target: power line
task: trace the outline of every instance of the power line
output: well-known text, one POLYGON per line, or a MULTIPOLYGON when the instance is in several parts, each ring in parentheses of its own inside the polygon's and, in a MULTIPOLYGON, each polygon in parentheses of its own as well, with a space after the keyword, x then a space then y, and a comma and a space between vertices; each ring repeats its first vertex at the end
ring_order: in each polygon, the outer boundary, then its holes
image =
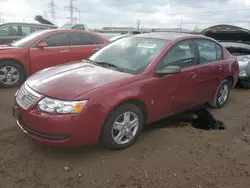
POLYGON ((55 21, 56 17, 57 12, 56 14, 55 9, 57 6, 54 2, 54 0, 50 0, 50 3, 48 5, 50 9, 50 12, 49 12, 51 15, 52 20, 55 21))

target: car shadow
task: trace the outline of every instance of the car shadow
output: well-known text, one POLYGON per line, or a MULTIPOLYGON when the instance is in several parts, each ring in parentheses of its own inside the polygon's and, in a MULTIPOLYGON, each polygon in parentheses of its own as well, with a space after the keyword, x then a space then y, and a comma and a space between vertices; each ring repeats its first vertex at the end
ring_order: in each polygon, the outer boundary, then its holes
POLYGON ((213 116, 211 112, 208 111, 205 107, 201 107, 201 108, 181 113, 164 119, 154 123, 145 126, 144 131, 149 131, 153 129, 158 129, 169 127, 174 127, 176 128, 186 126, 191 126, 198 129, 207 130, 225 130, 227 125, 223 122, 217 119, 213 116))
MULTIPOLYGON (((202 107, 202 108, 187 112, 181 113, 177 115, 170 117, 149 125, 145 126, 142 136, 150 131, 158 129, 174 127, 176 128, 186 126, 191 126, 198 129, 207 130, 205 131, 214 130, 223 130, 227 129, 226 124, 221 121, 217 120, 206 108, 202 107)), ((102 144, 97 144, 84 147, 63 148, 57 147, 48 147, 40 143, 33 141, 36 148, 37 145, 41 149, 47 154, 52 157, 62 157, 62 154, 64 159, 71 158, 82 158, 83 156, 87 158, 93 156, 100 155, 98 154, 105 155, 109 155, 110 150, 106 149, 102 144)))

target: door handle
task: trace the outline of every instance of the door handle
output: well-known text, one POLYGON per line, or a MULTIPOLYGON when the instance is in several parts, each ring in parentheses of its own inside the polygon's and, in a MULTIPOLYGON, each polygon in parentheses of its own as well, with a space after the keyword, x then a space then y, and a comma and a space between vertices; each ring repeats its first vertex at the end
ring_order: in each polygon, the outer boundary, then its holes
POLYGON ((63 50, 59 51, 62 53, 66 53, 70 50, 63 50))
POLYGON ((189 77, 190 75, 193 79, 197 77, 198 74, 196 72, 193 72, 189 73, 189 77))
POLYGON ((218 70, 222 70, 222 65, 218 65, 217 68, 218 70))
POLYGON ((99 48, 94 48, 93 51, 97 51, 101 49, 99 48))

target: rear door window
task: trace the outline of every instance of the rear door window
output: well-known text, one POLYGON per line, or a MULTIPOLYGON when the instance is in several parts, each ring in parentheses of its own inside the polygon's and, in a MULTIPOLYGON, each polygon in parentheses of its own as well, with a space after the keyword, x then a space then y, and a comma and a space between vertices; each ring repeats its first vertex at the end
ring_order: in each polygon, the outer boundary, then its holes
POLYGON ((94 45, 95 43, 95 42, 92 36, 84 33, 79 33, 75 32, 73 33, 74 32, 70 33, 70 37, 71 45, 94 45))
POLYGON ((93 36, 93 38, 95 42, 95 44, 104 44, 104 41, 101 39, 97 37, 93 36))
POLYGON ((213 41, 205 39, 197 39, 196 41, 199 53, 199 61, 201 64, 205 64, 207 63, 216 61, 221 59, 222 58, 222 54, 220 46, 219 46, 213 41))

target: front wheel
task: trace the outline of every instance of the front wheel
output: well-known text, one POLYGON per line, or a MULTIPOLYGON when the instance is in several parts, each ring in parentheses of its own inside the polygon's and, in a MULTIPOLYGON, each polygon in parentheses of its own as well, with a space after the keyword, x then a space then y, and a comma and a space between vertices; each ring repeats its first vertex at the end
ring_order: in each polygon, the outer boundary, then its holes
POLYGON ((4 61, 0 62, 0 85, 6 88, 11 88, 19 86, 25 81, 25 72, 22 66, 21 67, 18 63, 10 61, 4 61))
POLYGON ((133 144, 139 136, 142 130, 144 122, 144 118, 140 108, 133 104, 124 104, 115 109, 113 112, 111 112, 105 124, 104 125, 102 133, 102 139, 106 147, 110 149, 123 149, 133 144))
POLYGON ((209 102, 210 106, 214 107, 215 108, 219 108, 223 107, 226 103, 229 97, 231 89, 231 85, 229 81, 229 80, 226 79, 222 81, 222 82, 217 89, 216 93, 212 101, 209 102))

